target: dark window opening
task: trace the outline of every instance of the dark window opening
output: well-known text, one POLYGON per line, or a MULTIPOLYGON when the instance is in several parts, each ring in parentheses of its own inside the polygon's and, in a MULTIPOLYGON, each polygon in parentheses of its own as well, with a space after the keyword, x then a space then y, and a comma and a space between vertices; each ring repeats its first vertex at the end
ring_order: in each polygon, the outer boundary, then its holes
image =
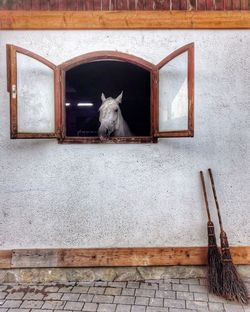
MULTIPOLYGON (((106 98, 111 97, 115 100, 123 90, 122 101, 119 105, 120 110, 123 118, 126 122, 133 136, 151 136, 151 113, 150 109, 151 97, 150 71, 128 62, 113 60, 99 60, 88 63, 84 63, 66 71, 65 97, 66 125, 66 135, 72 137, 76 136, 83 137, 97 137, 100 125, 99 118, 99 109, 102 104, 101 95, 104 94, 106 98)), ((114 135, 111 132, 110 136, 114 135)))

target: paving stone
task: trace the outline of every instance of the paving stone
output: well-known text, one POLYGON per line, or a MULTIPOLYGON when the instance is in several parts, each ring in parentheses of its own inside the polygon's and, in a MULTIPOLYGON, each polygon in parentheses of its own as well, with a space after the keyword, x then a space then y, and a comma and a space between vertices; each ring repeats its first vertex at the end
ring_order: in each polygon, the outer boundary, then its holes
MULTIPOLYGON (((38 309, 32 309, 31 312, 51 312, 54 310, 50 310, 38 309)), ((26 311, 27 312, 27 310, 23 310, 26 311)), ((59 310, 56 311, 59 312, 59 310)), ((64 312, 66 312, 65 310, 64 312)))
POLYGON ((199 279, 192 278, 189 278, 185 279, 180 279, 180 283, 182 284, 186 284, 199 285, 199 279))
POLYGON ((115 296, 114 301, 114 303, 123 304, 134 304, 135 300, 135 297, 131 296, 115 296))
POLYGON ((172 285, 174 284, 170 283, 164 283, 159 285, 159 290, 172 290, 172 285))
POLYGON ((208 307, 209 305, 209 311, 214 312, 220 312, 225 311, 224 306, 222 303, 217 303, 209 302, 208 307))
POLYGON ((189 292, 178 292, 177 290, 176 297, 177 299, 190 300, 194 300, 194 297, 193 293, 189 292))
POLYGON ((83 302, 77 302, 69 301, 67 302, 66 303, 66 304, 64 308, 68 310, 77 310, 77 311, 81 310, 84 304, 83 302))
POLYGON ((102 281, 96 281, 98 282, 94 282, 94 286, 98 286, 107 287, 108 286, 108 282, 102 281))
POLYGON ((155 293, 155 290, 145 289, 136 289, 135 295, 137 296, 144 297, 154 297, 155 293))
POLYGON ((145 312, 146 311, 146 307, 144 306, 132 306, 131 312, 145 312))
POLYGON ((41 293, 37 293, 29 292, 27 293, 26 293, 23 299, 26 300, 42 300, 44 296, 45 295, 41 293))
POLYGON ((73 286, 65 286, 67 287, 63 287, 59 288, 58 292, 66 292, 64 293, 68 292, 72 292, 71 291, 73 288, 73 286))
POLYGON ((105 289, 105 295, 115 295, 113 296, 118 295, 120 295, 123 289, 124 291, 126 288, 124 289, 120 288, 108 287, 105 289))
POLYGON ((9 293, 7 297, 5 298, 8 299, 22 299, 24 296, 24 292, 16 292, 12 293, 9 293))
POLYGON ((59 287, 55 286, 49 286, 45 288, 44 291, 47 292, 57 292, 59 289, 59 287))
POLYGON ((140 305, 146 305, 146 307, 149 303, 149 298, 147 297, 136 297, 135 302, 135 304, 140 305))
POLYGON ((7 293, 5 292, 0 292, 0 299, 5 299, 5 298, 7 295, 7 293))
POLYGON ((106 288, 98 287, 90 287, 88 293, 91 294, 96 294, 100 295, 104 293, 105 289, 106 288))
POLYGON ((166 299, 165 299, 164 300, 164 307, 180 308, 185 308, 185 301, 183 300, 166 299))
POLYGON ((243 312, 244 310, 243 306, 239 305, 241 304, 231 303, 228 303, 224 304, 225 311, 228 312, 243 312))
POLYGON ((163 307, 163 298, 150 298, 149 303, 150 307, 151 306, 163 307))
POLYGON ((113 287, 125 288, 127 283, 128 282, 108 282, 108 286, 113 287))
POLYGON ((208 283, 207 279, 203 278, 200 278, 199 281, 200 285, 207 286, 208 284, 208 283))
POLYGON ((127 288, 139 288, 140 284, 139 282, 128 282, 127 284, 127 288))
POLYGON ((43 306, 42 308, 45 309, 49 309, 58 310, 63 309, 64 305, 65 305, 65 301, 58 301, 54 300, 56 301, 46 301, 43 306))
POLYGON ((8 312, 28 312, 31 310, 29 309, 15 308, 11 308, 13 309, 9 309, 8 312))
POLYGON ((89 294, 81 294, 78 300, 78 301, 85 302, 91 302, 94 296, 95 295, 89 294))
POLYGON ((92 302, 97 303, 113 303, 114 299, 114 297, 113 296, 103 295, 95 295, 93 298, 92 302))
POLYGON ((64 293, 54 293, 50 292, 52 293, 48 293, 45 295, 43 300, 60 300, 62 298, 63 294, 64 293))
POLYGON ((223 303, 227 303, 229 302, 225 299, 221 297, 217 296, 213 294, 208 294, 209 302, 214 302, 223 303))
POLYGON ((6 300, 2 306, 0 307, 9 308, 19 308, 22 303, 22 301, 20 300, 6 300))
POLYGON ((169 308, 169 312, 181 312, 188 311, 193 312, 197 310, 194 310, 186 309, 174 308, 169 308))
POLYGON ((158 290, 160 291, 156 291, 155 297, 166 298, 175 299, 175 292, 173 291, 166 291, 158 290))
POLYGON ((118 304, 116 310, 116 312, 130 312, 131 310, 131 305, 124 305, 118 304))
POLYGON ((146 312, 168 312, 168 308, 164 307, 166 308, 162 307, 147 307, 146 312))
POLYGON ((97 311, 100 312, 114 312, 116 308, 116 304, 99 304, 97 311))
POLYGON ((206 293, 194 293, 194 299, 198 301, 206 301, 207 303, 208 299, 208 294, 206 293))
POLYGON ((189 285, 189 291, 192 292, 206 293, 208 292, 208 288, 206 286, 200 285, 189 285))
POLYGON ((172 287, 173 290, 176 291, 187 291, 189 290, 189 286, 185 284, 173 284, 172 287))
POLYGON ((95 303, 85 303, 83 308, 82 311, 89 311, 87 312, 97 311, 97 306, 99 306, 95 303))
POLYGON ((35 300, 25 300, 21 303, 23 304, 19 307, 24 308, 30 309, 31 308, 39 308, 37 309, 41 308, 44 303, 43 301, 35 300))
POLYGON ((70 291, 73 293, 79 293, 79 294, 83 293, 87 293, 89 289, 89 287, 85 286, 76 286, 70 291))
POLYGON ((0 312, 7 312, 8 308, 0 308, 0 312))
POLYGON ((64 293, 61 299, 61 300, 70 301, 77 301, 80 296, 80 294, 72 293, 64 293))
POLYGON ((197 301, 186 301, 186 307, 189 309, 195 309, 201 311, 208 311, 208 304, 207 302, 197 301))
POLYGON ((131 288, 130 289, 126 288, 125 288, 121 290, 123 291, 122 292, 121 295, 125 295, 125 296, 129 295, 130 296, 134 296, 135 292, 135 289, 131 288))
POLYGON ((141 289, 159 289, 159 285, 155 283, 141 283, 140 286, 141 289))
POLYGON ((180 279, 176 278, 165 278, 164 281, 166 283, 170 283, 179 284, 180 283, 180 279))

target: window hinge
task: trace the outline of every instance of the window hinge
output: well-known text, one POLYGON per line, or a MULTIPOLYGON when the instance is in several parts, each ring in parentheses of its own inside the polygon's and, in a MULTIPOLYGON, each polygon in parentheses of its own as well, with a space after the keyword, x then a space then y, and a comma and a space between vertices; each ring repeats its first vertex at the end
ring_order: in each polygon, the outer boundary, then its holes
POLYGON ((16 86, 14 83, 11 88, 11 91, 12 99, 16 99, 16 86))

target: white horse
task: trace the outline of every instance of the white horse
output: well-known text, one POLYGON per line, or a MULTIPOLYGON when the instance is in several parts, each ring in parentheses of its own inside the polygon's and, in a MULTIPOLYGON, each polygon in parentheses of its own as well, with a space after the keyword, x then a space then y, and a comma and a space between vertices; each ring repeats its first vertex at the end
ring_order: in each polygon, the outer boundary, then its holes
POLYGON ((132 134, 127 124, 122 115, 119 104, 122 102, 123 91, 115 100, 111 97, 106 98, 104 94, 101 95, 102 104, 99 109, 100 114, 99 116, 100 126, 98 132, 100 138, 102 139, 111 137, 116 136, 122 137, 127 136, 132 136, 132 134))

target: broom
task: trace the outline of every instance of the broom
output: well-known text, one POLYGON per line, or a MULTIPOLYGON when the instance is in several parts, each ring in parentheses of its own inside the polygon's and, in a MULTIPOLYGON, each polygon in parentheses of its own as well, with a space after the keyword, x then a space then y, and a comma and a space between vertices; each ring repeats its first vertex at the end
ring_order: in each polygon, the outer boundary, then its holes
POLYGON ((221 216, 215 186, 213 177, 211 169, 208 169, 209 174, 213 192, 215 202, 221 231, 220 236, 221 243, 222 263, 222 294, 226 299, 231 300, 235 300, 241 303, 246 304, 249 302, 247 290, 245 285, 237 271, 232 261, 232 258, 228 242, 227 236, 223 228, 221 216))
POLYGON ((219 250, 217 246, 214 225, 211 219, 208 202, 203 172, 201 171, 200 170, 200 175, 202 186, 205 202, 206 209, 208 218, 207 226, 208 236, 208 254, 207 258, 208 262, 208 285, 209 291, 216 295, 220 295, 222 294, 221 275, 222 267, 221 256, 219 250))

